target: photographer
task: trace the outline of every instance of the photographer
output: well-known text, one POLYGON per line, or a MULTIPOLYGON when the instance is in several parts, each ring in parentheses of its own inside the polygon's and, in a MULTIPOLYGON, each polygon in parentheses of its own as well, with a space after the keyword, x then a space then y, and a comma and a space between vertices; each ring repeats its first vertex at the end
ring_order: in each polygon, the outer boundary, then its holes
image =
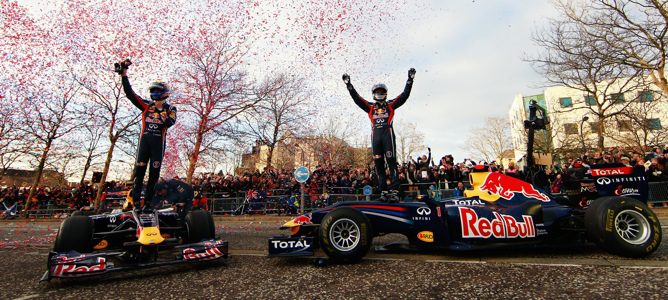
POLYGON ((163 81, 156 81, 152 82, 149 88, 151 101, 147 101, 138 96, 133 90, 127 76, 127 70, 131 63, 128 59, 116 65, 116 71, 121 75, 123 88, 127 98, 142 112, 141 117, 141 130, 135 166, 133 173, 134 179, 131 197, 137 205, 139 201, 143 187, 143 182, 147 167, 150 166, 149 176, 148 178, 144 204, 146 206, 151 204, 154 193, 154 188, 159 177, 165 146, 165 142, 166 130, 175 124, 176 120, 176 108, 164 102, 169 96, 170 92, 168 86, 163 81))

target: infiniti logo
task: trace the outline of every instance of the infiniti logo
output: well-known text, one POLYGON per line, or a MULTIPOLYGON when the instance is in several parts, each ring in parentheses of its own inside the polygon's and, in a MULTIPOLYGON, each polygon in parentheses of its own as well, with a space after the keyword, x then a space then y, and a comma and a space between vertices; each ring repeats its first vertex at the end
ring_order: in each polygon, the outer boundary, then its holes
POLYGON ((611 179, 606 177, 602 177, 597 179, 597 183, 601 185, 606 185, 611 183, 611 179))
POLYGON ((427 215, 431 214, 431 212, 430 208, 426 207, 420 207, 418 208, 417 209, 417 213, 420 215, 427 215))

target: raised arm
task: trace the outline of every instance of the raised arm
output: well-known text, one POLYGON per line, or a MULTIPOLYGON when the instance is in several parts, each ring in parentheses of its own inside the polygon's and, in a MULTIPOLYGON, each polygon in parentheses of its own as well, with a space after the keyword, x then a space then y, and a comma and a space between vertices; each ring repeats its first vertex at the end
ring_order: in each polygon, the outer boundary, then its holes
POLYGON ((127 98, 131 101, 133 105, 134 105, 141 110, 144 111, 148 106, 143 99, 136 94, 133 90, 130 84, 129 80, 127 76, 122 76, 122 82, 123 88, 127 98))
POLYGON ((390 106, 394 109, 396 109, 403 105, 407 100, 409 98, 412 87, 414 77, 416 72, 414 68, 410 68, 408 72, 408 78, 403 92, 398 96, 390 102, 390 106))
POLYGON ((166 118, 164 121, 165 127, 168 128, 174 125, 176 121, 177 110, 175 106, 170 105, 168 110, 166 118))
POLYGON ((372 108, 372 104, 367 101, 358 94, 351 83, 350 82, 350 76, 347 74, 343 74, 342 78, 348 89, 350 94, 356 105, 366 112, 369 113, 372 108))

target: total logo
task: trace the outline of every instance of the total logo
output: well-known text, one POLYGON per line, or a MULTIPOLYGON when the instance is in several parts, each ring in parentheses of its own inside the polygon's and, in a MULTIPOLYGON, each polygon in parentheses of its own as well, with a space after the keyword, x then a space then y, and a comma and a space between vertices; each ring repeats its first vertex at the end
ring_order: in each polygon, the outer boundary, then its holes
POLYGON ((530 238, 536 236, 534 221, 531 216, 526 215, 522 215, 522 221, 518 221, 512 216, 493 212, 495 218, 491 220, 477 215, 476 211, 467 207, 460 207, 459 210, 461 222, 461 232, 463 238, 530 238))
POLYGON ((428 207, 419 207, 416 209, 416 213, 420 216, 414 216, 412 219, 415 221, 427 221, 431 219, 429 215, 431 214, 431 209, 428 207))
POLYGON ((78 266, 75 264, 60 264, 55 267, 53 273, 54 276, 58 277, 72 275, 78 275, 76 274, 104 271, 106 268, 106 258, 102 257, 97 257, 97 265, 87 266, 78 266))
POLYGON ((598 177, 599 176, 606 176, 623 175, 627 175, 632 173, 632 168, 630 167, 621 167, 619 168, 611 168, 593 169, 591 170, 592 176, 598 177))
POLYGON ((284 249, 303 248, 307 248, 311 246, 306 240, 288 241, 277 241, 273 240, 275 241, 271 241, 274 248, 284 249))
POLYGON ((485 204, 486 203, 482 200, 474 199, 467 199, 465 200, 452 200, 453 204, 459 206, 484 206, 485 204))

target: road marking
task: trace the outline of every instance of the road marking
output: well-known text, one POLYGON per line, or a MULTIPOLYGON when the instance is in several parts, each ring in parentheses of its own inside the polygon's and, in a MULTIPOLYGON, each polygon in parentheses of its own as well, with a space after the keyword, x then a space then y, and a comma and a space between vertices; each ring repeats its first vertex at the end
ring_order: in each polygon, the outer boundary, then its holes
POLYGON ((440 260, 433 259, 429 260, 425 260, 426 262, 439 263, 454 263, 473 264, 484 264, 488 263, 485 261, 481 261, 463 260, 440 260))
POLYGON ((638 269, 657 269, 668 270, 668 267, 650 266, 618 266, 621 268, 638 269))
POLYGON ((510 263, 513 265, 519 265, 538 266, 550 266, 555 267, 553 266, 562 267, 581 267, 584 265, 578 264, 570 264, 552 263, 510 263))
POLYGON ((399 258, 386 258, 375 257, 371 258, 365 258, 366 260, 383 261, 405 261, 405 259, 399 258))
POLYGON ((25 300, 35 298, 42 296, 41 294, 31 294, 33 295, 28 295, 17 298, 14 299, 16 300, 25 300))

